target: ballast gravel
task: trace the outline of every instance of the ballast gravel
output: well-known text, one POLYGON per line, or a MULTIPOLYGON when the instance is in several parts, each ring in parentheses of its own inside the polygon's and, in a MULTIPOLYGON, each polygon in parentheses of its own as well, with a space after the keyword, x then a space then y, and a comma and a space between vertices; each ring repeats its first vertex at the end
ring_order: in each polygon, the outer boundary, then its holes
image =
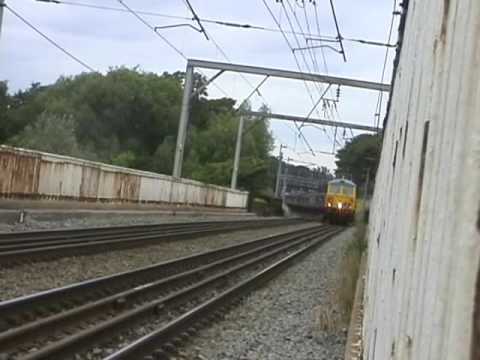
MULTIPOLYGON (((74 213, 58 214, 42 214, 42 211, 37 211, 36 215, 25 215, 25 221, 21 223, 17 220, 13 222, 9 222, 2 218, 6 218, 5 213, 0 210, 0 233, 4 233, 20 231, 30 231, 52 229, 64 229, 130 225, 141 225, 152 224, 193 222, 204 221, 254 220, 257 219, 264 219, 249 213, 237 214, 229 214, 228 212, 223 215, 202 214, 182 215, 169 215, 154 213, 148 213, 142 212, 138 213, 112 212, 92 211, 78 214, 74 213)), ((17 210, 13 213, 17 214, 17 210)))
POLYGON ((317 225, 311 222, 298 224, 231 232, 215 235, 206 236, 192 239, 165 241, 158 245, 132 249, 116 250, 108 253, 62 258, 54 260, 20 265, 10 268, 0 269, 0 301, 8 300, 13 298, 102 276, 130 270, 179 257, 193 254, 237 243, 253 240, 264 236, 278 234, 285 232, 317 225))
POLYGON ((205 360, 284 360, 288 359, 301 360, 341 360, 344 356, 347 324, 332 324, 330 319, 335 319, 339 311, 333 294, 336 275, 343 252, 344 247, 353 234, 353 230, 346 230, 285 271, 265 286, 244 299, 242 303, 228 312, 224 319, 202 330, 185 345, 177 359, 205 360))

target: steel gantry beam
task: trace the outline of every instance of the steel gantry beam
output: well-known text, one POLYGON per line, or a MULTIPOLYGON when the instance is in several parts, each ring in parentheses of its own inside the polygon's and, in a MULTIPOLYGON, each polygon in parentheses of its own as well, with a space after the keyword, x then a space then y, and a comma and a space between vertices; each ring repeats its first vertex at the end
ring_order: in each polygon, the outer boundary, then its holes
POLYGON ((242 111, 242 114, 251 116, 260 117, 267 119, 273 119, 289 121, 297 121, 301 123, 308 123, 320 125, 325 126, 330 126, 334 127, 349 128, 359 130, 374 132, 378 132, 383 129, 375 127, 370 126, 351 123, 344 122, 319 119, 289 115, 270 113, 250 111, 242 111))
MULTIPOLYGON (((181 177, 185 143, 190 111, 190 102, 192 95, 194 68, 199 68, 217 70, 219 72, 208 82, 210 83, 224 72, 228 71, 249 74, 261 75, 269 77, 274 77, 339 85, 369 90, 386 92, 390 91, 390 85, 362 80, 293 71, 269 68, 201 60, 189 59, 187 63, 184 90, 182 105, 177 138, 173 172, 173 177, 181 177)), ((252 112, 248 112, 249 115, 261 116, 283 120, 299 121, 332 126, 349 128, 370 131, 378 131, 378 129, 366 126, 325 120, 304 118, 278 114, 269 114, 252 112)), ((235 151, 235 164, 233 168, 231 186, 232 188, 236 188, 237 183, 238 167, 241 149, 241 133, 243 130, 243 121, 241 121, 239 126, 235 151)))
POLYGON ((390 85, 379 83, 355 79, 300 72, 252 66, 227 63, 192 59, 189 59, 187 65, 188 66, 210 69, 222 70, 250 74, 263 75, 267 75, 271 77, 275 77, 326 83, 371 90, 381 91, 386 92, 390 92, 390 85))

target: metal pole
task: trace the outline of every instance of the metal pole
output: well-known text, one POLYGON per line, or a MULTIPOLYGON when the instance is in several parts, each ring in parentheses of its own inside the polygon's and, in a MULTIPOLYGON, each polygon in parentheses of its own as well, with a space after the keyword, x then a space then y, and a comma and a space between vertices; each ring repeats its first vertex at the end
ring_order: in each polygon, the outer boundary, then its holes
POLYGON ((280 196, 280 180, 282 169, 283 154, 282 149, 286 147, 282 143, 280 147, 279 161, 277 169, 276 181, 275 190, 275 197, 279 198, 278 197, 280 196))
POLYGON ((244 124, 244 117, 245 116, 241 115, 239 121, 238 131, 237 135, 235 151, 233 168, 231 182, 231 189, 236 189, 237 185, 237 181, 238 173, 240 158, 242 141, 242 137, 244 124))
POLYGON ((3 10, 5 6, 5 2, 4 0, 0 0, 0 37, 1 35, 3 24, 3 14, 4 10, 3 10))
POLYGON ((370 177, 370 168, 371 167, 367 168, 366 177, 365 185, 364 196, 365 200, 368 200, 369 183, 370 177))
POLYGON ((187 64, 182 105, 179 123, 176 146, 173 171, 173 176, 180 178, 182 174, 182 167, 187 128, 189 119, 190 107, 190 99, 193 86, 193 72, 194 68, 187 64))
POLYGON ((286 163, 283 178, 282 195, 282 202, 285 203, 285 200, 287 188, 288 167, 289 166, 288 161, 291 158, 288 158, 286 163))

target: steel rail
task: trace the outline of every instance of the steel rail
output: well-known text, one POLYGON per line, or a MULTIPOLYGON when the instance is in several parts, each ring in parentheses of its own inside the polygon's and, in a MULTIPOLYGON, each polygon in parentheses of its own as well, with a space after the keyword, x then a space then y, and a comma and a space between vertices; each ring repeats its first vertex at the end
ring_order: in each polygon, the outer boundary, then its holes
POLYGON ((251 240, 206 251, 146 266, 136 269, 84 281, 8 300, 0 302, 0 318, 16 324, 16 318, 23 318, 23 313, 45 307, 51 307, 62 301, 67 302, 74 299, 76 303, 80 298, 86 298, 90 300, 97 298, 99 294, 109 293, 109 289, 123 290, 178 273, 187 269, 191 269, 245 251, 253 249, 264 244, 273 243, 293 234, 301 234, 311 231, 312 227, 262 237, 251 240))
POLYGON ((182 282, 186 286, 191 285, 200 278, 205 276, 206 272, 220 269, 225 266, 232 266, 240 260, 259 255, 272 249, 278 248, 292 241, 292 238, 304 237, 303 239, 313 235, 317 236, 330 231, 327 227, 313 227, 304 232, 300 232, 275 242, 262 245, 257 248, 245 251, 196 268, 139 286, 119 292, 96 301, 85 304, 36 321, 31 322, 0 334, 0 348, 5 349, 23 343, 30 341, 35 338, 45 334, 51 334, 54 329, 57 333, 60 327, 64 327, 79 321, 84 321, 100 314, 109 312, 113 309, 120 310, 124 309, 127 305, 141 301, 142 297, 149 297, 151 294, 168 292, 169 288, 182 286, 182 282))
POLYGON ((0 252, 33 248, 38 248, 59 245, 76 244, 83 243, 98 242, 104 240, 122 239, 150 235, 150 236, 163 235, 172 235, 182 231, 196 231, 198 230, 229 226, 224 224, 216 225, 200 225, 188 227, 182 227, 167 229, 152 230, 133 232, 120 233, 103 235, 97 235, 86 237, 65 237, 60 239, 44 240, 37 239, 35 240, 22 240, 16 241, 12 239, 6 244, 0 241, 0 252))
MULTIPOLYGON (((157 243, 163 240, 178 240, 186 238, 193 238, 206 235, 223 232, 227 232, 255 227, 263 227, 285 225, 285 220, 273 219, 275 220, 264 220, 223 222, 182 226, 165 230, 159 230, 135 233, 130 230, 125 234, 118 233, 96 236, 94 233, 85 238, 84 233, 79 240, 73 232, 71 236, 65 236, 62 240, 40 241, 21 239, 18 244, 12 243, 4 245, 0 244, 0 264, 5 264, 18 263, 27 260, 31 260, 42 259, 46 257, 60 257, 94 252, 109 251, 120 248, 145 246, 157 243)), ((291 220, 292 224, 300 220, 291 220)))
MULTIPOLYGON (((195 224, 187 226, 184 225, 165 229, 145 230, 139 229, 136 231, 116 232, 112 234, 93 234, 89 236, 82 236, 78 237, 74 234, 62 238, 48 239, 42 239, 38 238, 33 240, 19 239, 12 239, 0 241, 0 252, 34 248, 38 248, 59 245, 75 244, 97 242, 104 240, 110 240, 134 238, 141 236, 175 235, 178 232, 186 232, 208 229, 237 227, 238 226, 243 227, 253 225, 250 223, 239 223, 233 222, 223 223, 216 224, 195 224)), ((273 225, 280 224, 283 222, 276 220, 272 220, 265 222, 260 220, 254 225, 273 225)))
MULTIPOLYGON (((132 233, 165 230, 202 225, 215 225, 237 223, 254 223, 259 221, 266 222, 277 222, 285 219, 272 218, 274 219, 235 220, 203 221, 155 224, 130 225, 126 226, 91 227, 85 228, 77 228, 46 230, 25 231, 11 232, 0 232, 0 244, 8 244, 14 242, 52 240, 70 238, 82 238, 103 235, 110 235, 132 233)), ((291 221, 298 221, 301 219, 291 219, 291 221)))
MULTIPOLYGON (((330 236, 326 236, 316 240, 307 246, 299 249, 254 275, 218 295, 211 299, 206 301, 178 317, 159 329, 153 331, 106 358, 103 360, 114 360, 139 359, 155 351, 159 353, 165 353, 164 348, 173 339, 179 340, 184 336, 180 335, 185 332, 196 333, 194 326, 200 321, 207 322, 209 317, 215 316, 215 311, 218 311, 227 306, 234 300, 239 298, 252 291, 265 283, 284 269, 295 259, 301 256, 327 240, 330 236)), ((330 237, 341 231, 333 232, 330 237)))
MULTIPOLYGON (((54 359, 62 359, 76 352, 79 348, 90 347, 104 337, 110 338, 121 330, 132 325, 145 318, 155 314, 165 313, 167 308, 178 306, 187 301, 191 301, 194 296, 199 292, 207 290, 219 282, 224 282, 233 275, 254 265, 258 265, 270 259, 316 238, 320 235, 326 237, 335 233, 339 232, 338 228, 329 228, 324 230, 322 234, 313 232, 309 235, 295 236, 279 245, 273 246, 276 248, 262 255, 256 256, 229 269, 195 283, 192 285, 169 294, 161 298, 143 304, 139 306, 89 327, 72 335, 53 342, 37 351, 29 353, 20 359, 27 360, 54 359)), ((251 251, 250 255, 257 253, 251 251)), ((249 258, 248 254, 243 256, 249 258)))
MULTIPOLYGON (((254 219, 249 219, 247 220, 230 220, 208 221, 182 222, 173 223, 153 224, 131 225, 94 227, 61 229, 46 229, 30 231, 6 232, 0 233, 0 243, 5 240, 18 239, 44 239, 63 238, 67 236, 75 237, 88 236, 103 233, 118 233, 135 232, 140 229, 145 231, 149 230, 166 229, 174 227, 201 224, 205 225, 210 224, 232 223, 251 222, 253 223, 260 220, 254 219)), ((272 221, 285 220, 283 219, 274 218, 272 219, 263 219, 260 221, 272 221)))

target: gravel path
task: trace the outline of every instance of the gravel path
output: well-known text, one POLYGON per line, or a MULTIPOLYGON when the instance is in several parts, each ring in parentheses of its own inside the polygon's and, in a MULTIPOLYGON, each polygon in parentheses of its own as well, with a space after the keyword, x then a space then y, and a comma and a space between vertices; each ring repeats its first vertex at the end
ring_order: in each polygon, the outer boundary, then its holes
POLYGON ((265 287, 253 293, 240 305, 229 312, 223 321, 217 322, 209 328, 200 331, 183 350, 178 358, 194 360, 258 360, 283 360, 287 359, 302 360, 343 360, 347 325, 341 323, 338 319, 339 310, 336 308, 332 285, 336 278, 335 272, 338 268, 345 244, 352 235, 352 230, 347 230, 321 247, 272 281, 265 287))
POLYGON ((278 226, 271 228, 264 228, 253 230, 245 230, 216 235, 197 238, 190 240, 178 240, 166 241, 158 245, 141 248, 128 249, 93 255, 88 255, 22 265, 7 269, 0 269, 0 301, 84 280, 128 270, 175 258, 261 237, 316 225, 313 223, 305 223, 293 225, 278 226))

